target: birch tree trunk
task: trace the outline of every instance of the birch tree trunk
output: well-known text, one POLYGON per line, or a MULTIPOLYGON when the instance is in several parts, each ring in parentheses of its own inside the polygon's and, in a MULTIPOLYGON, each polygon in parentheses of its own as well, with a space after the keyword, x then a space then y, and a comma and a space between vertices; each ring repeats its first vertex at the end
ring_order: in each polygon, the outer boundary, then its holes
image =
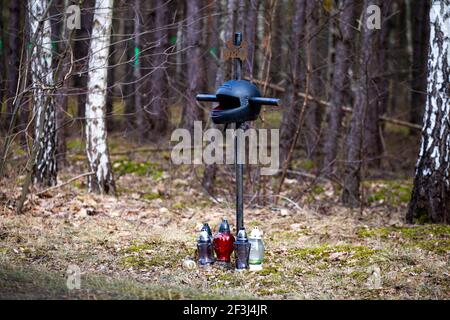
POLYGON ((110 194, 115 194, 115 187, 107 142, 107 134, 105 121, 106 115, 106 108, 108 61, 111 33, 113 9, 113 0, 96 0, 93 22, 92 36, 89 53, 89 60, 88 91, 86 107, 86 150, 89 163, 90 169, 94 174, 88 177, 88 188, 90 192, 96 192, 110 194))
POLYGON ((427 90, 428 94, 423 121, 422 137, 419 155, 416 167, 416 173, 411 200, 406 218, 409 223, 430 221, 436 223, 450 223, 450 180, 449 176, 450 154, 450 23, 450 0, 432 0, 430 14, 430 42, 428 60, 428 85, 427 90))
POLYGON ((50 20, 44 16, 47 12, 47 0, 29 0, 28 5, 30 32, 31 41, 35 41, 31 55, 31 77, 33 92, 33 96, 32 100, 35 125, 35 138, 38 144, 38 150, 33 171, 34 182, 42 186, 51 186, 56 184, 57 176, 57 167, 56 154, 57 146, 56 123, 56 115, 54 102, 50 94, 53 85, 52 54, 51 27, 50 20))

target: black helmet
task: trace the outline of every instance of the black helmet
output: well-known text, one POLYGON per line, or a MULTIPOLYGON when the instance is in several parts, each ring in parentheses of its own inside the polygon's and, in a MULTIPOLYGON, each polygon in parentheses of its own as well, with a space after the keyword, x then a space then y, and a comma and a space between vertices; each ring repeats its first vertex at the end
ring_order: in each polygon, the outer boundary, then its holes
POLYGON ((251 121, 255 121, 259 116, 261 109, 261 104, 254 103, 250 101, 250 98, 261 97, 260 92, 256 86, 248 81, 242 80, 232 80, 226 82, 220 86, 216 93, 217 100, 220 104, 212 110, 210 115, 212 120, 215 124, 224 124, 251 121))

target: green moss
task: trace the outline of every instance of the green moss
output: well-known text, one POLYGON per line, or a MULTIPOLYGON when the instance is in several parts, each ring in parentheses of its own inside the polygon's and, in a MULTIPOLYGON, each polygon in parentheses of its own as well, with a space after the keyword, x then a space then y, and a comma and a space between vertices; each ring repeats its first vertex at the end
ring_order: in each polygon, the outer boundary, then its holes
POLYGON ((161 194, 157 193, 148 193, 143 195, 142 194, 142 198, 148 200, 152 200, 164 198, 163 197, 161 194))
POLYGON ((279 273, 278 269, 274 266, 265 266, 262 270, 258 272, 259 275, 266 276, 273 274, 277 274, 279 273))
POLYGON ((401 126, 390 123, 384 123, 385 129, 386 132, 394 134, 398 136, 404 136, 406 137, 410 135, 410 129, 406 127, 401 126))
POLYGON ((193 255, 194 253, 192 249, 187 247, 184 243, 176 242, 164 242, 155 240, 151 240, 144 243, 130 245, 130 246, 122 250, 124 255, 120 261, 121 265, 127 268, 131 267, 139 269, 146 269, 152 267, 176 267, 184 257, 193 255), (164 246, 165 250, 161 250, 164 246))
POLYGON ((291 291, 283 288, 270 289, 264 288, 260 288, 262 289, 257 290, 258 295, 261 296, 265 296, 282 295, 287 295, 291 293, 291 291))
POLYGON ((366 188, 368 188, 369 194, 367 200, 369 204, 382 201, 384 203, 392 205, 397 205, 409 203, 410 199, 412 190, 412 182, 408 180, 407 181, 399 180, 382 180, 373 182, 375 181, 365 183, 366 188))
POLYGON ((324 193, 325 191, 324 187, 319 185, 317 185, 313 187, 312 190, 315 195, 320 195, 324 193))
POLYGON ((374 237, 379 235, 384 236, 388 236, 394 233, 400 234, 402 237, 410 239, 422 239, 428 236, 443 237, 450 237, 450 226, 446 225, 432 224, 427 224, 429 225, 406 227, 392 227, 370 228, 359 229, 357 232, 358 235, 362 237, 374 237))
POLYGON ((309 230, 303 229, 305 230, 297 231, 278 231, 270 235, 269 239, 275 241, 292 240, 296 240, 302 236, 310 234, 311 233, 307 231, 309 230))
POLYGON ((15 148, 14 150, 14 154, 17 156, 21 156, 28 155, 27 150, 26 150, 22 148, 15 148))
POLYGON ((267 286, 276 287, 278 287, 285 284, 281 275, 281 274, 276 273, 274 274, 270 274, 260 280, 260 284, 267 286))
POLYGON ((300 161, 300 168, 305 169, 303 170, 311 171, 314 167, 314 162, 312 160, 308 159, 304 159, 300 161))
POLYGON ((326 245, 322 246, 307 248, 298 248, 292 249, 288 251, 291 256, 291 258, 298 259, 298 258, 303 259, 311 263, 319 263, 316 267, 320 267, 327 269, 328 264, 333 261, 329 261, 330 255, 334 253, 348 253, 349 255, 346 259, 337 261, 340 263, 346 264, 365 265, 369 262, 368 258, 381 251, 377 250, 371 249, 365 246, 344 245, 332 246, 326 245), (323 264, 324 260, 328 263, 323 264))
POLYGON ((67 149, 70 150, 84 150, 85 146, 85 145, 82 140, 83 139, 72 139, 67 141, 67 149))
POLYGON ((259 227, 260 226, 260 222, 255 220, 251 221, 250 221, 246 224, 248 225, 248 229, 252 230, 254 226, 255 227, 259 227))
POLYGON ((329 247, 325 245, 326 246, 307 248, 298 248, 292 249, 287 252, 294 257, 304 259, 316 261, 317 260, 321 260, 325 255, 329 255, 329 247))
POLYGON ((422 249, 436 253, 441 255, 448 254, 450 253, 450 239, 445 239, 447 240, 431 240, 417 241, 416 246, 421 248, 422 249))
POLYGON ((162 241, 158 240, 149 240, 144 243, 134 244, 128 247, 123 250, 126 253, 132 253, 141 252, 147 250, 151 250, 159 248, 163 243, 162 241))
POLYGON ((355 280, 360 283, 367 281, 368 276, 369 276, 367 272, 357 271, 353 271, 347 276, 355 280))
POLYGON ((360 238, 374 238, 379 237, 386 238, 389 234, 391 229, 383 227, 381 228, 362 228, 358 229, 357 234, 360 238))
POLYGON ((82 154, 77 154, 69 156, 70 160, 73 161, 85 161, 86 159, 86 155, 82 154))
POLYGON ((450 252, 450 226, 446 225, 429 224, 427 225, 408 227, 391 227, 373 228, 369 229, 367 228, 358 230, 357 233, 361 238, 373 238, 379 236, 383 238, 392 238, 394 239, 401 238, 406 241, 405 245, 412 247, 416 247, 439 254, 445 254, 450 252))
POLYGON ((242 281, 242 279, 239 274, 238 274, 234 272, 221 272, 217 277, 212 280, 211 285, 214 288, 233 287, 237 287, 241 285, 242 281))
POLYGON ((127 174, 135 174, 141 176, 151 176, 155 180, 156 180, 162 177, 163 171, 159 168, 157 164, 150 162, 136 162, 124 159, 120 159, 113 162, 113 167, 114 171, 120 175, 127 174))
POLYGON ((108 147, 110 152, 113 152, 119 150, 122 145, 123 147, 123 142, 116 139, 108 139, 108 147))
POLYGON ((400 232, 403 237, 411 239, 423 239, 429 236, 440 237, 450 237, 450 226, 447 225, 429 224, 428 225, 408 227, 392 227, 392 231, 400 232))
POLYGON ((172 207, 173 210, 181 210, 185 208, 186 208, 185 204, 184 204, 180 202, 173 204, 172 207))
POLYGON ((291 293, 288 291, 290 290, 283 289, 277 288, 279 289, 276 289, 272 292, 275 294, 280 294, 282 295, 291 293))
POLYGON ((367 200, 369 204, 383 200, 383 202, 386 198, 385 190, 380 190, 375 193, 370 195, 367 200))

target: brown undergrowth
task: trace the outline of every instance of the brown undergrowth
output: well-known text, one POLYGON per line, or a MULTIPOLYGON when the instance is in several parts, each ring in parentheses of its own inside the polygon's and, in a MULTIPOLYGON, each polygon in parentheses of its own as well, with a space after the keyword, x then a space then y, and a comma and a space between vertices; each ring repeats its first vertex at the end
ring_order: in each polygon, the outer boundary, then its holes
MULTIPOLYGON (((157 299, 210 298, 330 299, 448 299, 450 294, 449 258, 450 250, 450 227, 430 225, 413 226, 402 223, 411 182, 406 180, 387 181, 375 180, 365 182, 367 205, 361 210, 344 208, 338 205, 339 187, 322 182, 313 185, 297 204, 281 199, 277 206, 252 204, 246 211, 246 227, 259 226, 264 232, 266 258, 263 271, 238 273, 217 266, 187 270, 182 267, 184 259, 195 259, 195 240, 201 223, 209 222, 215 229, 223 216, 234 220, 231 173, 225 168, 220 180, 216 200, 204 193, 198 181, 202 168, 173 167, 168 160, 169 154, 164 151, 145 155, 113 155, 113 164, 119 192, 118 198, 88 194, 83 180, 37 196, 30 196, 23 215, 14 214, 14 201, 20 190, 17 186, 21 176, 1 182, 0 203, 0 298, 128 299, 132 298, 157 299), (77 265, 81 271, 81 289, 70 291, 66 285, 68 265, 77 265)), ((84 159, 72 152, 72 166, 61 171, 60 180, 65 181, 84 171, 84 159)), ((291 199, 303 184, 291 178, 286 181, 284 198, 291 199)))

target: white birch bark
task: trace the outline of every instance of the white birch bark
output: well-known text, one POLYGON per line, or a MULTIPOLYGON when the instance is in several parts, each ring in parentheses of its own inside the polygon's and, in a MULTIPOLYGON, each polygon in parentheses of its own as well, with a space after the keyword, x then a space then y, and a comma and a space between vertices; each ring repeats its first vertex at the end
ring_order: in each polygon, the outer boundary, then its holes
POLYGON ((107 73, 113 10, 113 0, 96 0, 94 13, 89 56, 89 67, 88 92, 86 106, 86 150, 90 168, 94 175, 89 177, 88 182, 88 187, 90 192, 110 193, 115 193, 115 188, 107 143, 107 134, 105 121, 106 115, 107 73))
POLYGON ((427 89, 428 97, 424 117, 424 133, 421 144, 418 163, 420 163, 425 154, 429 153, 431 158, 430 167, 422 168, 422 174, 427 175, 441 167, 443 159, 447 162, 445 173, 446 178, 445 183, 449 184, 448 176, 448 153, 450 148, 448 135, 444 136, 445 131, 439 128, 444 128, 450 119, 450 100, 449 87, 450 79, 448 79, 450 62, 450 6, 449 1, 442 1, 433 1, 430 13, 431 30, 430 37, 428 72, 428 85, 427 89), (440 148, 439 144, 435 143, 435 139, 440 140, 444 143, 445 148, 440 148), (437 123, 439 112, 443 116, 439 118, 439 123, 437 123))
POLYGON ((56 152, 56 115, 53 97, 51 95, 51 91, 54 81, 53 76, 52 61, 51 25, 48 16, 46 16, 48 5, 47 0, 29 0, 28 5, 30 32, 30 38, 32 42, 31 63, 31 76, 33 95, 32 101, 33 105, 33 112, 35 124, 35 138, 38 145, 38 150, 33 175, 35 182, 42 185, 50 186, 56 184, 57 175, 56 152))
POLYGON ((425 108, 421 145, 416 170, 413 193, 407 218, 410 223, 426 216, 433 222, 443 222, 450 223, 450 187, 449 170, 450 163, 449 159, 450 147, 450 0, 432 0, 430 15, 430 43, 429 47, 427 100, 425 108))

